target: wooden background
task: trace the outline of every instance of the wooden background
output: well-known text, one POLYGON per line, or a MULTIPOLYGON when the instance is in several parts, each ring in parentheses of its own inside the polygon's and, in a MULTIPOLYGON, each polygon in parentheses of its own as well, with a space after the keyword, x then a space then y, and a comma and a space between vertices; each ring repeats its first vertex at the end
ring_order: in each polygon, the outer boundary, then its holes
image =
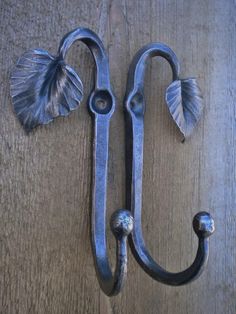
MULTIPOLYGON (((236 313, 236 251, 235 150, 236 128, 235 119, 236 75, 236 3, 232 0, 165 1, 91 0, 34 0, 28 1, 2 0, 0 4, 0 159, 0 313, 6 314, 89 313, 139 314, 174 313, 236 313), (50 125, 39 128, 27 136, 14 115, 9 94, 9 78, 11 70, 19 56, 27 49, 41 47, 55 54, 62 35, 78 26, 88 26, 100 35, 109 54, 112 82, 117 99, 117 107, 111 123, 108 207, 108 215, 125 204, 125 175, 123 97, 125 92, 128 67, 135 52, 143 45, 152 41, 162 41, 174 49, 182 65, 182 77, 197 76, 204 95, 205 109, 201 122, 191 138, 184 144, 179 143, 181 138, 169 115, 164 102, 164 91, 171 78, 171 72, 166 62, 157 58, 149 66, 146 77, 147 112, 145 118, 145 151, 143 205, 143 227, 146 240, 153 257, 171 271, 178 271, 187 267, 192 261, 196 253, 197 239, 191 228, 192 217, 198 210, 209 210, 215 218, 216 231, 211 240, 209 265, 203 275, 195 282, 183 287, 171 287, 155 282, 144 273, 129 252, 128 279, 123 292, 115 298, 106 298, 100 290, 95 275, 89 237, 89 227, 91 178, 91 120, 86 108, 86 99, 93 85, 93 62, 89 51, 82 45, 73 47, 67 61, 80 73, 84 83, 86 96, 80 108, 67 118, 60 118, 50 125)), ((108 231, 110 255, 114 264, 114 242, 110 231, 108 231)))

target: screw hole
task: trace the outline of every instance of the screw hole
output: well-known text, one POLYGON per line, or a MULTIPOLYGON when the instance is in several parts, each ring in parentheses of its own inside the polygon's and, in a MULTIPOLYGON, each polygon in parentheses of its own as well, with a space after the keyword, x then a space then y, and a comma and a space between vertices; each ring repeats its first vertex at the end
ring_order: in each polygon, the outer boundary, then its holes
POLYGON ((101 114, 106 114, 110 112, 112 108, 113 104, 113 101, 111 96, 109 92, 105 90, 100 90, 95 92, 90 101, 90 105, 95 112, 101 114))
POLYGON ((107 102, 103 99, 97 99, 96 102, 96 107, 100 110, 105 110, 107 106, 107 102))

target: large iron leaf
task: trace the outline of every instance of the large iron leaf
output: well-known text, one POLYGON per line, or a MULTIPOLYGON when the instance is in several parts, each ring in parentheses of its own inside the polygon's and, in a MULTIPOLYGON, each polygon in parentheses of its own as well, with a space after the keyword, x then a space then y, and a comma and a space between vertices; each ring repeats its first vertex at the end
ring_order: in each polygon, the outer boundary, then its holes
POLYGON ((72 68, 65 64, 64 60, 51 55, 46 51, 39 49, 35 50, 31 50, 23 54, 18 61, 11 77, 11 95, 13 99, 13 103, 14 109, 20 121, 26 130, 29 131, 40 124, 47 124, 55 118, 59 116, 66 116, 79 105, 83 95, 83 86, 79 77, 72 68))
POLYGON ((166 102, 172 117, 185 138, 189 136, 192 132, 194 128, 199 120, 202 112, 203 106, 203 102, 201 92, 199 87, 195 78, 187 78, 189 79, 177 80, 173 81, 169 86, 166 91, 166 102))

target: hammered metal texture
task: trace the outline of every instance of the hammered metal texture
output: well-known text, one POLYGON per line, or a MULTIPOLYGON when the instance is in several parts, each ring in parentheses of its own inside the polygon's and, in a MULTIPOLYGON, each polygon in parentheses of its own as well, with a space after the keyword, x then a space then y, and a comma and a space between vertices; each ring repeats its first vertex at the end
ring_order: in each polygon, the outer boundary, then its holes
POLYGON ((67 116, 70 112, 78 107, 83 95, 83 86, 79 77, 72 68, 67 65, 61 57, 55 57, 49 54, 46 50, 36 49, 25 52, 19 59, 13 71, 11 78, 11 97, 12 95, 14 109, 21 123, 26 130, 26 131, 30 131, 39 124, 47 124, 55 118, 59 116, 67 116))
POLYGON ((191 135, 192 132, 199 120, 201 116, 203 108, 203 101, 200 89, 195 78, 187 78, 189 79, 174 80, 169 86, 166 91, 166 102, 172 117, 174 121, 185 138, 191 135))

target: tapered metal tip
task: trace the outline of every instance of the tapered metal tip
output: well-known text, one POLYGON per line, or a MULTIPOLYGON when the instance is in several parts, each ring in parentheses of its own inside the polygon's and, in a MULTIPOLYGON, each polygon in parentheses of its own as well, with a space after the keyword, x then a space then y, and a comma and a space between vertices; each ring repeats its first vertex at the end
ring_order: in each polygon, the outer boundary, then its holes
POLYGON ((214 221, 210 214, 206 212, 198 212, 193 219, 193 228, 198 237, 202 237, 206 238, 210 236, 214 233, 215 229, 214 221))
POLYGON ((129 235, 133 229, 133 218, 130 211, 124 209, 120 209, 116 211, 115 211, 111 217, 111 221, 110 223, 112 231, 116 238, 124 237, 129 235))

